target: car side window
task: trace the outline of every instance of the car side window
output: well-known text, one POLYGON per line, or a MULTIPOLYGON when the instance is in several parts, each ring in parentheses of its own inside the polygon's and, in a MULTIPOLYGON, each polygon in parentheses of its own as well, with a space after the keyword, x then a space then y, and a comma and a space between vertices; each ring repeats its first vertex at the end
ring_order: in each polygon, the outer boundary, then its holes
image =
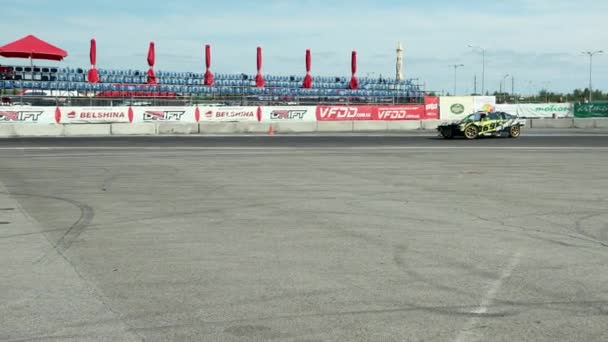
POLYGON ((489 115, 489 119, 492 120, 501 120, 501 116, 497 113, 490 113, 489 115))

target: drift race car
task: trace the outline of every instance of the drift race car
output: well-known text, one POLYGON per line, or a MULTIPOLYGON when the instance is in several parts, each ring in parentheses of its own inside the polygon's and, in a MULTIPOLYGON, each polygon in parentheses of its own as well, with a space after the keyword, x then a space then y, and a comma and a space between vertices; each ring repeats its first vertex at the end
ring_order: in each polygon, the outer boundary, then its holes
POLYGON ((525 125, 525 120, 503 112, 478 112, 469 115, 462 120, 441 124, 437 129, 444 138, 449 139, 460 136, 463 136, 468 139, 475 139, 480 136, 501 136, 505 134, 512 138, 520 137, 522 129, 525 125))

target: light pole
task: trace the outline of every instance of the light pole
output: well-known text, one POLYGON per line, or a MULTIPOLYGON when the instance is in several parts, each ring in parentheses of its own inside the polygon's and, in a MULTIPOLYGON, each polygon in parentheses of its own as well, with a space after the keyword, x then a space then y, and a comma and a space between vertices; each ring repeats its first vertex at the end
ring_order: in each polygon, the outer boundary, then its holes
POLYGON ((504 99, 503 90, 506 89, 506 85, 505 83, 506 79, 511 75, 507 74, 505 74, 500 83, 500 89, 499 96, 503 96, 503 100, 504 99))
POLYGON ((478 46, 474 46, 469 44, 468 47, 474 50, 480 50, 482 54, 482 71, 481 90, 482 97, 485 93, 485 59, 486 49, 483 47, 478 46))
POLYGON ((448 66, 454 68, 454 91, 453 96, 456 96, 457 94, 457 69, 461 67, 464 67, 464 64, 453 64, 455 65, 450 65, 448 66))
POLYGON ((509 74, 505 74, 507 75, 504 75, 501 81, 500 86, 500 93, 502 94, 504 89, 506 88, 505 83, 506 79, 511 76, 509 74))
POLYGON ((603 53, 603 50, 599 50, 595 51, 586 51, 581 53, 589 56, 589 101, 591 104, 592 100, 592 73, 593 57, 595 54, 599 54, 603 53))

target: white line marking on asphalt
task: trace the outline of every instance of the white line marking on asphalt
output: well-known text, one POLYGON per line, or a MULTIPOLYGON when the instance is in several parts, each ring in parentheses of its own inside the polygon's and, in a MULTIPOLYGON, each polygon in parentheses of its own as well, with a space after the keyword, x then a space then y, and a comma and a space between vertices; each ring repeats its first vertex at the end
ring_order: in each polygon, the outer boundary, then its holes
POLYGON ((61 150, 114 151, 135 151, 139 150, 152 151, 186 151, 190 150, 195 151, 216 150, 239 151, 258 151, 262 150, 279 151, 337 151, 396 150, 503 150, 556 151, 608 151, 608 147, 581 147, 563 146, 565 147, 553 146, 538 147, 530 146, 382 146, 372 146, 334 147, 330 146, 308 147, 249 147, 193 146, 177 147, 179 146, 151 146, 129 147, 95 146, 59 146, 37 147, 0 147, 0 151, 46 151, 61 150))
POLYGON ((460 330, 458 335, 454 341, 457 342, 482 341, 482 331, 476 328, 480 319, 480 315, 486 314, 496 298, 505 280, 510 277, 520 261, 521 257, 521 252, 517 251, 511 258, 508 265, 502 271, 500 277, 491 284, 486 294, 477 308, 472 313, 476 315, 469 320, 464 327, 460 330))

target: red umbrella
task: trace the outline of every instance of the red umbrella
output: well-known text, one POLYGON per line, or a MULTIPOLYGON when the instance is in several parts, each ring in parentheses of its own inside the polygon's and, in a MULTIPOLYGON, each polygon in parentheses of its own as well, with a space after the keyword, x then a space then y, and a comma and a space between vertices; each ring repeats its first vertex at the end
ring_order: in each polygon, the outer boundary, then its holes
POLYGON ((204 84, 208 86, 212 86, 214 83, 214 79, 213 75, 210 70, 211 62, 211 49, 210 45, 206 45, 205 47, 205 51, 206 71, 204 77, 204 84))
POLYGON ((351 69, 352 75, 350 83, 350 89, 358 89, 359 86, 358 81, 355 75, 356 75, 357 67, 357 52, 353 50, 351 58, 351 69))
POLYGON ((262 49, 261 47, 257 47, 257 68, 256 83, 256 87, 264 87, 265 83, 265 81, 261 73, 262 63, 262 49))
POLYGON ((311 66, 311 53, 309 49, 307 49, 306 52, 306 75, 304 79, 303 86, 303 88, 312 88, 312 78, 310 74, 311 66))
POLYGON ((24 58, 39 59, 60 61, 67 56, 67 52, 40 39, 32 35, 30 35, 1 47, 0 48, 0 56, 8 58, 24 58))
POLYGON ((157 84, 157 79, 154 71, 155 57, 155 46, 154 42, 150 42, 147 60, 149 67, 150 67, 147 74, 148 78, 147 83, 150 84, 157 84))
POLYGON ((89 83, 98 83, 99 81, 99 74, 97 69, 96 68, 96 41, 95 39, 91 39, 90 44, 90 58, 91 68, 88 73, 88 77, 87 78, 89 83))

